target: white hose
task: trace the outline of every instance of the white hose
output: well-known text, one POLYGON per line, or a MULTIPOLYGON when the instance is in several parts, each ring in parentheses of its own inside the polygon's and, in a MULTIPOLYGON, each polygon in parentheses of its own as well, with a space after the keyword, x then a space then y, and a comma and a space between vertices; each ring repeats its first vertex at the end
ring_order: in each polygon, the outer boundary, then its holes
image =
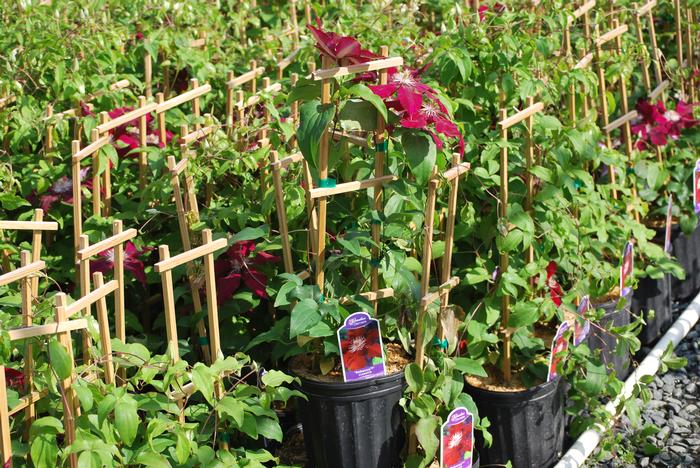
POLYGON ((659 341, 636 369, 625 382, 621 392, 616 399, 608 403, 605 408, 610 414, 610 419, 604 424, 600 424, 595 428, 585 431, 559 461, 555 468, 579 468, 596 448, 601 440, 601 433, 609 429, 615 419, 620 416, 615 409, 619 406, 623 407, 620 412, 624 411, 624 405, 620 405, 621 401, 631 396, 635 386, 643 376, 655 375, 660 366, 660 359, 670 342, 676 347, 695 325, 700 317, 700 294, 698 294, 672 326, 659 341))

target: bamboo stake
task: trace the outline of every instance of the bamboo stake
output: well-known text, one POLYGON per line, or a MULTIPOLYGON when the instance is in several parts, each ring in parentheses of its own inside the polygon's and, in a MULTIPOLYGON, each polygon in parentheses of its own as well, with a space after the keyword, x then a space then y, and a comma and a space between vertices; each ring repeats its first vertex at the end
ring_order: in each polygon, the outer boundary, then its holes
MULTIPOLYGON (((375 169, 374 178, 381 178, 384 174, 385 157, 387 150, 384 146, 388 144, 386 137, 386 123, 383 118, 378 112, 377 119, 377 125, 375 135, 375 169)), ((372 246, 372 254, 373 263, 371 273, 371 290, 376 292, 379 288, 379 271, 378 266, 380 250, 378 246, 380 242, 381 234, 381 221, 378 223, 373 222, 371 228, 372 238, 375 245, 372 246)), ((379 185, 374 187, 373 193, 374 209, 379 216, 383 211, 383 185, 379 185)), ((384 69, 379 72, 379 85, 385 85, 388 81, 388 71, 384 69)), ((389 51, 387 46, 382 46, 379 54, 383 57, 388 57, 389 51)), ((378 302, 373 302, 375 315, 377 314, 378 302)))
MULTIPOLYGON (((90 293, 90 258, 88 257, 79 260, 80 292, 82 297, 84 297, 90 293)), ((91 339, 86 330, 82 335, 83 355, 83 360, 86 365, 90 361, 89 350, 91 346, 91 339)), ((87 235, 81 234, 79 242, 79 250, 83 250, 89 247, 89 240, 87 235)), ((83 311, 83 317, 86 318, 91 315, 91 308, 89 303, 83 311)))
POLYGON ((10 427, 8 410, 7 389, 7 385, 5 375, 5 365, 0 365, 0 449, 2 452, 2 460, 3 466, 12 466, 12 448, 10 427))
MULTIPOLYGON (((526 133, 525 149, 526 169, 526 190, 525 211, 534 219, 533 207, 534 189, 534 179, 531 171, 534 164, 534 144, 533 140, 534 120, 534 113, 525 119, 526 133)), ((529 265, 534 262, 534 248, 531 244, 526 253, 526 261, 529 265)), ((534 106, 534 97, 531 96, 527 98, 527 105, 529 109, 534 106)))
MULTIPOLYGON (((168 350, 170 354, 172 364, 176 363, 180 359, 179 352, 179 348, 177 334, 176 317, 173 285, 172 270, 167 269, 160 272, 161 276, 162 288, 165 312, 166 331, 168 342, 168 350)), ((168 245, 161 245, 159 248, 159 258, 160 262, 167 261, 170 257, 168 245)))
POLYGON ((312 23, 311 12, 311 8, 309 0, 305 1, 305 20, 307 25, 313 24, 312 23))
MULTIPOLYGON (((139 153, 139 186, 141 190, 145 190, 147 183, 148 162, 147 157, 148 153, 145 150, 147 143, 147 114, 143 114, 139 119, 139 143, 141 150, 139 153)), ((147 104, 145 96, 139 96, 139 107, 143 108, 147 104)))
POLYGON ((80 176, 80 160, 76 156, 80 151, 80 140, 73 140, 71 148, 72 154, 71 164, 72 180, 73 212, 74 251, 75 255, 75 264, 77 264, 77 252, 79 249, 79 240, 82 233, 82 196, 80 176))
POLYGON ((652 49, 652 55, 654 63, 654 70, 656 82, 657 85, 663 81, 663 77, 662 73, 660 52, 658 47, 653 14, 652 9, 649 9, 647 13, 649 33, 650 34, 652 49))
MULTIPOLYGON (((165 113, 161 112, 156 115, 157 119, 159 138, 162 145, 167 144, 167 140, 165 120, 165 113)), ((165 98, 164 93, 160 92, 156 94, 156 101, 159 106, 165 102, 165 98)))
POLYGON ((689 8, 686 11, 687 20, 686 25, 687 55, 687 67, 689 71, 688 84, 690 98, 690 102, 695 102, 695 96, 696 90, 694 84, 694 76, 695 60, 693 46, 692 30, 693 18, 693 10, 689 8))
MULTIPOLYGON (((31 326, 33 322, 32 303, 32 297, 31 295, 33 286, 30 277, 27 276, 21 280, 22 323, 23 327, 27 327, 31 326)), ((33 391, 33 377, 34 367, 33 348, 31 340, 25 340, 24 368, 24 392, 29 393, 33 391)), ((34 403, 30 402, 25 411, 23 439, 29 441, 29 430, 32 423, 36 417, 36 411, 34 403)), ((30 254, 26 251, 21 251, 21 266, 24 267, 30 265, 30 254)), ((0 411, 4 408, 0 401, 0 411)))
MULTIPOLYGON (((92 179, 93 185, 91 190, 92 192, 92 198, 93 216, 99 216, 101 211, 101 188, 102 184, 99 172, 99 151, 96 151, 92 156, 92 179)), ((97 129, 93 129, 91 133, 91 139, 94 143, 99 137, 99 132, 97 129)), ((79 185, 80 181, 78 181, 79 185)))
MULTIPOLYGON (((102 177, 103 175, 104 193, 104 201, 102 209, 102 215, 106 217, 111 214, 111 201, 112 197, 111 188, 111 161, 107 160, 102 177)), ((109 119, 107 112, 101 112, 99 118, 101 124, 106 123, 109 119)), ((92 134, 92 141, 95 142, 99 139, 99 135, 92 134)), ((99 151, 94 154, 99 155, 99 151)))
MULTIPOLYGON (((230 86, 226 86, 226 104, 225 108, 226 114, 226 122, 227 134, 230 139, 232 134, 233 124, 233 112, 234 108, 233 101, 233 88, 230 86)), ((226 79, 227 83, 234 79, 234 75, 233 71, 228 71, 226 79)))
MULTIPOLYGON (((200 97, 198 96, 193 99, 193 111, 195 118, 195 131, 199 131, 201 129, 200 116, 200 97)), ((198 80, 194 77, 190 82, 191 89, 195 89, 199 87, 198 80)))
MULTIPOLYGON (((192 193, 192 188, 186 184, 185 190, 188 198, 183 199, 179 178, 179 174, 175 170, 176 165, 174 156, 169 156, 168 161, 177 213, 180 235, 184 251, 188 251, 192 249, 192 244, 190 234, 188 219, 188 213, 192 218, 193 222, 199 222, 198 212, 191 209, 192 205, 196 208, 196 203, 186 202, 192 193), (187 209, 186 204, 190 204, 190 210, 187 209)), ((194 313, 199 314, 202 309, 200 291, 195 276, 194 264, 188 262, 187 267, 187 276, 192 298, 194 313)), ((198 333, 203 356, 207 364, 212 363, 212 357, 210 351, 210 343, 204 343, 204 341, 208 341, 206 328, 202 319, 200 319, 197 324, 198 333)), ((187 179, 188 175, 185 167, 183 171, 187 179)))
MULTIPOLYGON (((64 413, 65 446, 69 446, 75 442, 75 417, 78 413, 78 409, 76 405, 76 399, 72 385, 74 378, 74 358, 70 333, 68 330, 57 334, 58 341, 67 351, 70 359, 69 363, 70 367, 70 376, 65 379, 61 379, 59 383, 63 397, 64 413)), ((67 304, 65 293, 59 293, 55 296, 56 312, 56 323, 59 324, 66 321, 65 308, 67 304)), ((77 453, 71 453, 69 459, 71 468, 77 468, 77 453)))
MULTIPOLYGON (((501 328, 501 332, 503 335, 503 354, 501 364, 501 368, 504 378, 506 384, 509 384, 511 379, 511 340, 509 326, 510 311, 509 310, 510 298, 507 294, 503 294, 501 304, 502 309, 501 328)), ((502 145, 500 151, 500 211, 499 216, 503 219, 507 219, 508 195, 508 184, 509 180, 508 171, 508 151, 507 147, 508 137, 508 132, 506 126, 501 126, 501 137, 502 145)), ((509 262, 508 254, 505 252, 500 252, 500 273, 501 281, 508 268, 509 262)), ((500 109, 500 115, 501 121, 507 120, 507 109, 500 109)))
MULTIPOLYGON (((602 127, 608 126, 609 122, 607 95, 605 76, 601 57, 602 55, 601 44, 597 41, 595 41, 595 58, 597 66, 597 73, 598 77, 600 106, 598 111, 599 117, 602 121, 602 127)), ((613 199, 618 200, 618 195, 616 185, 616 176, 614 167, 610 165, 609 170, 610 178, 613 186, 612 191, 613 195, 613 199)), ((610 134, 606 132, 606 145, 608 148, 612 148, 612 143, 610 134)), ((597 25, 596 27, 596 37, 600 37, 597 25)))
POLYGON ((278 153, 273 150, 270 155, 275 193, 275 199, 280 235, 282 241, 283 253, 283 260, 286 273, 294 273, 293 260, 289 237, 287 221, 286 210, 284 203, 284 195, 281 177, 278 153))
MULTIPOLYGON (((645 44, 642 29, 640 16, 637 11, 638 11, 638 4, 633 2, 632 7, 634 11, 633 17, 634 17, 635 28, 638 42, 643 45, 645 44)), ((643 80, 644 84, 647 94, 651 91, 652 87, 651 82, 648 64, 645 56, 641 64, 643 80)))
MULTIPOLYGON (((299 123, 299 104, 296 100, 291 103, 291 117, 294 123, 299 123)), ((298 73, 291 73, 291 87, 294 88, 298 81, 298 73)))
MULTIPOLYGON (((251 94, 255 94, 256 92, 256 79, 254 79, 249 82, 249 90, 251 94)), ((250 66, 251 70, 256 70, 257 68, 257 61, 255 60, 251 60, 250 62, 250 66)))
POLYGON ((151 99, 152 95, 152 58, 149 52, 145 51, 144 60, 145 95, 146 99, 151 99))
MULTIPOLYGON (((31 256, 32 262, 38 262, 41 256, 42 236, 42 229, 37 229, 32 231, 32 254, 31 256)), ((39 278, 37 277, 32 279, 31 284, 31 291, 32 297, 38 297, 39 278)), ((35 209, 34 214, 34 221, 37 222, 42 223, 44 214, 43 209, 35 209)))
MULTIPOLYGON (((316 282, 322 294, 323 293, 325 284, 324 265, 326 251, 325 242, 326 231, 327 201, 327 197, 322 197, 317 200, 318 214, 318 221, 316 261, 316 282)), ((324 182, 328 177, 329 137, 329 132, 327 128, 323 131, 320 142, 319 159, 319 180, 324 182)), ((331 103, 331 79, 322 79, 321 105, 326 105, 331 103)), ((323 68, 327 68, 330 64, 329 59, 323 55, 323 68)))
MULTIPOLYGON (((674 0, 675 29, 676 35, 677 56, 678 66, 681 71, 683 68, 684 57, 683 50, 683 35, 682 28, 681 5, 680 0, 674 0)), ((681 94, 685 97, 684 81, 682 78, 680 81, 680 86, 681 94)))
MULTIPOLYGON (((96 305, 100 335, 100 340, 102 355, 102 363, 104 371, 104 380, 106 384, 114 384, 115 380, 114 369, 112 358, 112 350, 111 346, 109 324, 107 314, 107 304, 104 296, 97 301, 96 305)), ((98 289, 104 286, 103 276, 101 272, 95 272, 93 275, 93 280, 96 288, 98 289)))
MULTIPOLYGON (((126 343, 125 304, 124 266, 124 242, 119 242, 113 248, 114 259, 113 263, 114 267, 114 278, 117 282, 119 286, 115 293, 114 299, 115 317, 115 331, 116 337, 124 343, 126 343)), ((123 227, 122 220, 115 220, 113 223, 113 236, 118 236, 123 233, 123 227)), ((125 375, 119 375, 124 379, 125 375)), ((119 370, 124 372, 124 369, 119 370)))
MULTIPOLYGON (((54 124, 48 123, 46 127, 45 146, 44 150, 46 156, 52 151, 54 145, 53 140, 53 134, 54 124)), ((52 104, 47 104, 46 111, 46 119, 50 120, 53 115, 54 111, 52 104)))
POLYGON ((290 0, 290 8, 291 20, 293 31, 293 48, 296 49, 299 47, 299 31, 297 15, 297 0, 290 0))
MULTIPOLYGON (((434 167, 433 172, 428 183, 428 189, 424 220, 424 233, 422 257, 422 269, 420 294, 421 298, 427 295, 429 289, 431 260, 432 254, 432 241, 434 225, 436 194, 439 182, 436 176, 438 168, 434 167)), ((420 307, 417 319, 417 330, 415 340, 415 351, 416 355, 415 360, 416 364, 422 369, 424 365, 425 350, 424 335, 425 326, 424 324, 428 306, 427 304, 420 307)))

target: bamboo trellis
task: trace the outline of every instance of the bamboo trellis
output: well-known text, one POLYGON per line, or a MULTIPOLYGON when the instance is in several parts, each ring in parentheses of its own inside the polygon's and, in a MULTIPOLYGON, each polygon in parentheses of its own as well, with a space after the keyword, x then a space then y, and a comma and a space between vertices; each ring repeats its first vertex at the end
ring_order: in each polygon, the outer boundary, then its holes
MULTIPOLYGON (((8 409, 5 367, 0 365, 0 443, 3 464, 11 464, 12 452, 9 418, 23 410, 25 411, 25 435, 36 416, 35 403, 48 395, 48 390, 33 390, 33 377, 34 365, 31 338, 57 336, 60 344, 67 350, 69 358, 70 376, 59 381, 64 409, 63 424, 65 433, 64 442, 68 446, 75 441, 75 419, 80 413, 79 405, 72 385, 76 380, 74 360, 70 332, 81 330, 86 331, 88 324, 85 318, 70 320, 87 302, 96 303, 99 311, 98 318, 101 337, 102 353, 102 363, 105 383, 114 383, 114 370, 112 365, 105 297, 116 289, 115 280, 103 285, 102 273, 97 272, 94 276, 95 283, 101 285, 90 296, 68 305, 65 293, 56 294, 55 322, 42 325, 32 325, 30 299, 31 277, 45 268, 43 261, 29 263, 30 252, 22 251, 22 267, 14 271, 0 276, 0 285, 6 285, 19 280, 22 284, 23 327, 17 329, 7 330, 10 341, 25 340, 26 349, 24 359, 25 389, 26 395, 20 398, 20 404, 8 409)), ((77 467, 77 454, 69 454, 70 467, 77 467)))
MULTIPOLYGON (((184 252, 191 251, 193 247, 190 228, 190 224, 199 222, 199 213, 193 179, 187 168, 188 163, 187 152, 183 147, 183 158, 177 163, 174 156, 168 156, 168 166, 176 208, 180 235, 184 252), (180 180, 181 175, 184 179, 184 195, 180 180)), ((196 278, 195 266, 191 261, 186 264, 188 281, 192 297, 194 313, 199 314, 202 310, 202 306, 199 287, 196 278)), ((206 327, 203 320, 198 320, 197 327, 201 348, 206 364, 212 362, 206 327)))
MULTIPOLYGON (((112 254, 108 254, 108 257, 113 258, 115 293, 114 299, 115 319, 115 336, 122 341, 126 342, 125 296, 124 273, 124 244, 137 236, 137 231, 133 228, 123 230, 122 220, 114 220, 113 225, 113 235, 103 240, 91 245, 87 235, 81 234, 79 241, 79 249, 76 255, 78 266, 81 300, 94 294, 90 285, 90 262, 92 258, 99 254, 112 250, 112 254)), ((83 357, 86 363, 89 359, 88 351, 91 345, 89 334, 83 332, 83 357)), ((85 317, 91 315, 90 301, 85 301, 86 305, 82 312, 85 317)))
MULTIPOLYGON (((528 136, 526 140, 526 154, 527 200, 532 200, 532 178, 529 170, 532 166, 533 141, 532 136, 532 117, 543 110, 545 106, 540 102, 536 103, 530 98, 528 107, 509 117, 506 109, 501 109, 499 126, 502 140, 500 152, 500 180, 499 217, 507 220, 507 212, 509 192, 508 149, 507 145, 509 128, 523 121, 527 121, 528 136)), ((509 383, 511 379, 511 331, 509 327, 510 313, 510 298, 507 294, 503 294, 501 302, 501 319, 500 332, 503 337, 503 352, 501 358, 501 368, 505 382, 509 383)), ((507 252, 500 252, 500 277, 503 278, 509 266, 509 256, 507 252)), ((532 261, 532 248, 527 252, 527 262, 532 261)))

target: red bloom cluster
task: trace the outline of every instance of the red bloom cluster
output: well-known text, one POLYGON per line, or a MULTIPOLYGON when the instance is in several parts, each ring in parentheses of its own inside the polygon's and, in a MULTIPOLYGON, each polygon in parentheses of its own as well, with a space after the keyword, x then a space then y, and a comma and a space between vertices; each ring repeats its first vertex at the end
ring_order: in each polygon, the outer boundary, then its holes
MULTIPOLYGON (((407 68, 401 71, 389 69, 388 84, 369 86, 374 93, 383 99, 387 107, 396 111, 401 119, 400 127, 424 130, 430 134, 439 149, 443 149, 443 142, 438 135, 450 138, 458 138, 460 155, 464 153, 464 139, 456 124, 450 118, 447 110, 438 97, 437 92, 429 86, 421 82, 420 77, 425 68, 418 70, 407 68)), ((321 29, 321 22, 317 20, 318 27, 308 26, 317 42, 316 46, 322 54, 330 58, 340 65, 362 63, 383 57, 362 48, 359 42, 354 37, 342 36, 321 29)), ((363 80, 371 80, 376 78, 376 74, 371 72, 357 77, 363 80)))
POLYGON ((253 241, 240 241, 231 246, 220 258, 215 261, 215 271, 218 303, 222 304, 229 300, 240 287, 243 282, 257 297, 264 298, 268 297, 266 290, 267 276, 256 268, 257 266, 279 261, 279 257, 261 251, 252 256, 256 246, 253 241))
POLYGON ((486 13, 491 10, 496 14, 500 14, 505 10, 505 6, 497 1, 491 8, 487 5, 481 5, 478 10, 480 21, 485 21, 486 13))
MULTIPOLYGON (((64 176, 54 182, 45 194, 39 197, 39 202, 40 206, 44 212, 48 212, 55 202, 59 201, 69 205, 73 205, 73 194, 72 190, 73 184, 72 177, 64 176)), ((80 180, 81 186, 91 189, 92 187, 92 180, 87 178, 90 168, 85 168, 80 170, 80 180)), ((32 199, 34 199, 35 195, 32 195, 32 199)))
POLYGON ((660 100, 655 105, 645 100, 639 100, 636 107, 640 116, 639 120, 632 125, 632 132, 639 138, 635 144, 637 149, 644 150, 650 145, 663 146, 668 143, 668 139, 677 140, 680 136, 682 130, 698 125, 698 120, 693 119, 693 108, 699 104, 687 103, 681 100, 677 104, 675 110, 667 110, 660 100))
POLYGON ((371 366, 374 358, 380 358, 382 355, 382 351, 379 338, 379 331, 376 322, 371 322, 374 326, 363 327, 345 330, 343 335, 341 335, 341 349, 346 370, 355 371, 371 366))
POLYGON ((7 367, 5 367, 5 379, 8 386, 13 388, 18 391, 23 389, 25 382, 25 378, 24 374, 20 371, 7 367))
MULTIPOLYGON (((146 253, 154 249, 151 247, 147 247, 139 251, 131 241, 127 241, 124 248, 124 269, 132 273, 141 284, 146 288, 147 282, 145 272, 145 267, 141 257, 146 253)), ((113 270, 115 257, 113 248, 97 254, 100 257, 90 263, 91 273, 98 272, 106 273, 113 270)))
POLYGON ((549 290, 550 296, 552 300, 558 308, 562 303, 562 298, 564 293, 562 288, 555 278, 557 267, 557 263, 553 261, 550 261, 547 266, 547 287, 549 290))

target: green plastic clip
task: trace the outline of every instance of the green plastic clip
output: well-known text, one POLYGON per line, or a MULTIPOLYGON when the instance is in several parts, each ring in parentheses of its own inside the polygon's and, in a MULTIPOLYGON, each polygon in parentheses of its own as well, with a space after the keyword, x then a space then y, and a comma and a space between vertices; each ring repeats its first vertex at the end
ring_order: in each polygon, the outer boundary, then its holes
POLYGON ((384 140, 384 141, 376 143, 375 148, 376 151, 379 152, 387 152, 388 148, 388 140, 384 140))
POLYGON ((369 262, 371 266, 375 268, 379 268, 381 264, 381 259, 377 258, 371 258, 369 262))
POLYGON ((218 435, 219 441, 225 443, 229 443, 230 441, 230 437, 229 433, 225 432, 220 432, 218 435))
POLYGON ((319 187, 322 188, 335 188, 336 186, 336 179, 332 178, 326 178, 324 179, 320 179, 319 182, 319 187))
POLYGON ((436 335, 433 340, 433 342, 434 346, 438 347, 445 352, 448 348, 448 342, 446 338, 442 340, 440 340, 436 335))
POLYGON ((198 338, 198 342, 200 346, 204 346, 209 344, 209 338, 206 336, 201 336, 198 338))

